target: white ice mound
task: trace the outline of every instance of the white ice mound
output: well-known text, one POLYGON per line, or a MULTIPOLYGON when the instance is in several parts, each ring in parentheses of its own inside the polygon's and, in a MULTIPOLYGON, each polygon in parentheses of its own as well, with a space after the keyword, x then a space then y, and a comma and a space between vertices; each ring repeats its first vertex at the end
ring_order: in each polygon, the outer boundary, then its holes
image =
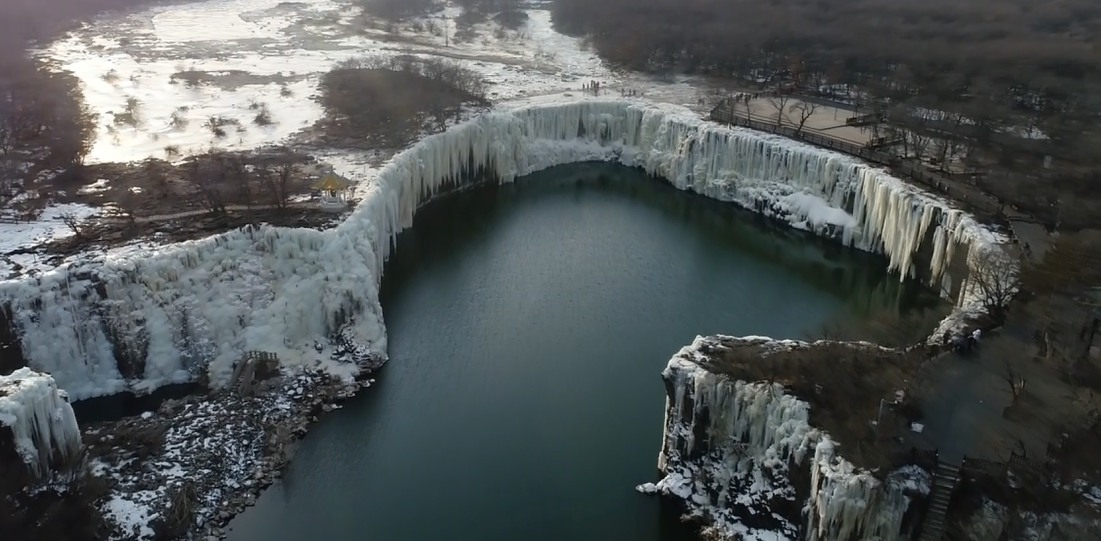
POLYGON ((27 365, 50 374, 76 399, 194 379, 199 372, 207 369, 212 386, 224 385, 245 350, 274 351, 284 362, 320 364, 345 377, 355 368, 333 363, 312 348, 313 341, 344 331, 381 354, 385 349, 385 335, 377 292, 384 262, 401 230, 411 225, 416 209, 434 195, 492 177, 502 182, 554 165, 586 161, 618 161, 669 180, 674 186, 741 205, 859 249, 887 255, 891 268, 904 276, 916 273, 915 256, 922 247, 932 256, 925 277, 939 281, 958 246, 994 241, 992 235, 961 212, 856 159, 775 136, 706 122, 679 107, 623 101, 587 100, 492 113, 425 139, 393 159, 373 181, 356 189, 361 202, 342 225, 325 232, 299 229, 249 228, 124 258, 107 257, 58 269, 33 279, 0 283, 0 317, 8 305, 27 365))
POLYGON ((68 463, 79 455, 82 446, 80 433, 74 413, 63 392, 59 390, 52 377, 23 368, 7 376, 0 376, 0 426, 10 430, 16 452, 35 477, 41 477, 49 473, 53 463, 68 463))

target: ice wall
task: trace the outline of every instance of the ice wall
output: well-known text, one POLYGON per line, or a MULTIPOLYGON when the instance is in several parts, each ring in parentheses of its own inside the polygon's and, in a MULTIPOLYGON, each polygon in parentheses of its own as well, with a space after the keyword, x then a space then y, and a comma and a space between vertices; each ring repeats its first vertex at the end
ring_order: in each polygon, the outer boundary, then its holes
POLYGON ((28 366, 50 373, 75 400, 192 379, 206 369, 213 386, 224 384, 244 350, 275 351, 285 363, 321 364, 344 376, 355 373, 355 364, 332 363, 329 351, 316 352, 314 343, 339 333, 380 353, 385 352, 385 336, 377 292, 384 262, 401 230, 411 225, 416 209, 431 197, 454 188, 489 179, 504 182, 549 166, 582 161, 617 161, 665 178, 677 187, 735 203, 857 248, 887 255, 892 269, 907 277, 920 268, 914 258, 923 242, 932 243, 931 261, 921 263, 933 281, 939 280, 955 251, 975 243, 993 242, 994 237, 968 216, 855 159, 771 135, 704 122, 683 108, 626 101, 591 100, 530 107, 493 113, 425 139, 393 159, 372 181, 356 188, 360 203, 343 223, 326 233, 300 229, 248 228, 202 240, 163 247, 153 253, 115 257, 103 256, 22 281, 0 282, 0 311, 9 309, 21 343, 20 353, 28 366))
MULTIPOLYGON (((12 445, 16 454, 34 477, 41 478, 48 474, 53 464, 70 464, 79 454, 82 447, 81 436, 74 413, 63 391, 59 390, 53 379, 48 375, 21 368, 9 375, 0 377, 0 430, 10 430, 12 445)), ((6 438, 0 437, 0 443, 6 438)))
MULTIPOLYGON (((710 351, 737 338, 725 337, 699 337, 671 359, 663 374, 667 390, 667 412, 659 468, 665 476, 659 483, 639 486, 640 491, 661 493, 683 498, 692 514, 705 520, 720 538, 796 538, 801 530, 808 541, 897 540, 908 503, 900 486, 882 483, 868 473, 859 471, 835 452, 835 443, 826 435, 808 424, 808 404, 784 392, 782 385, 740 382, 707 369, 710 351), (808 470, 809 488, 792 486, 800 468, 808 470), (806 501, 796 501, 797 492, 809 493, 806 501)), ((786 343, 757 338, 746 338, 782 349, 786 343)))

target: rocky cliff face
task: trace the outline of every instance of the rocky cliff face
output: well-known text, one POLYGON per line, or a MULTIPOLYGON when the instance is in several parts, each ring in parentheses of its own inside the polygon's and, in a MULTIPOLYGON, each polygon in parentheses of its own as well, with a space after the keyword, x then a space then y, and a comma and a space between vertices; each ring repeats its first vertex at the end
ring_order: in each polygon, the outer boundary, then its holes
MULTIPOLYGON (((780 383, 751 383, 733 378, 715 351, 741 348, 769 363, 768 357, 814 346, 802 342, 716 336, 700 337, 672 358, 663 374, 668 396, 664 438, 658 464, 663 479, 637 487, 643 492, 658 493, 683 500, 690 516, 705 524, 704 535, 716 539, 794 539, 802 537, 812 541, 882 540, 899 540, 909 501, 902 483, 883 482, 841 457, 840 446, 826 433, 809 425, 810 404, 793 396, 780 383)), ((874 348, 870 343, 852 346, 874 348)))

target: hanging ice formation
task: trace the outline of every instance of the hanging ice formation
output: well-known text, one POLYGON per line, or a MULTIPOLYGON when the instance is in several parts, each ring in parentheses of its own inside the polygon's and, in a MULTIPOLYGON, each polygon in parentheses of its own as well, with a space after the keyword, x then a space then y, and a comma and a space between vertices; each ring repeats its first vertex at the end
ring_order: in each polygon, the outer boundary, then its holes
POLYGON ((665 477, 658 483, 639 486, 639 491, 669 494, 684 499, 691 513, 705 519, 721 538, 796 538, 798 527, 790 521, 801 518, 807 541, 839 541, 860 540, 897 541, 908 502, 899 486, 882 483, 868 473, 861 472, 835 453, 835 443, 825 434, 808 425, 808 404, 784 392, 782 386, 738 381, 707 370, 708 351, 721 346, 719 341, 754 341, 781 348, 785 343, 764 338, 698 337, 671 359, 663 374, 668 394, 663 445, 658 464, 665 477), (794 468, 809 468, 809 495, 804 503, 795 501, 797 489, 789 480, 798 476, 794 468), (769 530, 769 535, 748 535, 755 530, 769 530), (786 520, 779 513, 788 508, 786 520))
MULTIPOLYGON (((682 108, 615 101, 580 101, 492 113, 425 139, 393 159, 374 179, 357 187, 358 205, 344 223, 329 231, 250 227, 201 240, 162 247, 151 254, 110 257, 57 269, 35 278, 0 283, 0 325, 13 326, 25 364, 48 373, 77 400, 127 389, 146 390, 194 378, 198 370, 208 370, 212 385, 223 385, 243 351, 254 349, 276 352, 284 362, 328 362, 311 353, 312 342, 342 332, 382 354, 386 340, 377 293, 383 265, 401 229, 411 226, 415 210, 428 199, 451 188, 492 179, 502 182, 554 165, 585 161, 617 161, 665 178, 679 188, 730 201, 863 250, 885 254, 893 271, 939 280, 959 246, 994 241, 994 237, 968 217, 879 170, 845 156, 767 134, 704 122, 682 108), (931 259, 919 266, 914 258, 923 247, 931 259)), ((346 376, 353 368, 329 365, 331 369, 346 376)))
MULTIPOLYGON (((4 431, 10 432, 10 442, 18 456, 35 478, 40 478, 50 473, 52 464, 68 464, 79 455, 82 446, 80 433, 75 416, 64 392, 59 390, 53 379, 49 375, 37 373, 27 368, 22 368, 9 375, 0 377, 0 445, 5 445, 8 438, 4 431)), ((0 456, 4 456, 7 450, 0 448, 0 456)))

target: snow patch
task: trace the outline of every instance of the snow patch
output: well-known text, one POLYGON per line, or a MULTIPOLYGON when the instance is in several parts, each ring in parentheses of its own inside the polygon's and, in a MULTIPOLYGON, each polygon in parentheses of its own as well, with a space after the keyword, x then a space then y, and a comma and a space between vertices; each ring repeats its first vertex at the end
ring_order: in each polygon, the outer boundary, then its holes
POLYGON ((110 538, 119 541, 128 540, 141 541, 153 538, 154 532, 148 523, 155 517, 148 504, 157 498, 157 494, 152 491, 137 491, 124 496, 116 494, 104 504, 104 515, 106 519, 112 522, 124 533, 110 538))
POLYGON ((889 474, 887 481, 898 486, 907 492, 924 495, 929 495, 932 487, 932 476, 928 471, 916 465, 906 465, 889 474))

